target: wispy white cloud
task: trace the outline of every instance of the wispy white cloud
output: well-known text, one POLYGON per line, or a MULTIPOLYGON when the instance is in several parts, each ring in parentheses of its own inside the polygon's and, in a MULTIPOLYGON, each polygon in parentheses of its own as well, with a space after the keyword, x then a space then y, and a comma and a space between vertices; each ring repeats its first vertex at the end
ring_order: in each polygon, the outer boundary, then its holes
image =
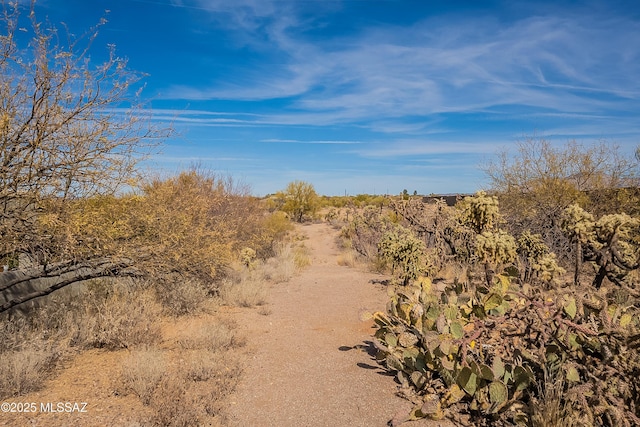
POLYGON ((271 1, 243 0, 235 3, 201 0, 200 4, 215 16, 229 16, 236 29, 260 40, 286 60, 267 69, 243 71, 231 85, 221 80, 211 87, 176 87, 168 91, 169 96, 188 99, 261 100, 288 98, 287 112, 270 115, 265 121, 279 123, 338 123, 363 121, 385 117, 389 119, 445 113, 475 112, 490 108, 518 105, 555 111, 594 113, 626 105, 637 108, 640 95, 640 57, 636 46, 640 45, 640 24, 622 17, 613 22, 590 16, 539 16, 518 20, 504 27, 491 18, 462 18, 453 21, 431 18, 409 27, 386 26, 364 29, 357 35, 325 40, 309 40, 299 35, 303 24, 291 1, 271 1))
POLYGON ((413 158, 426 156, 439 155, 481 154, 492 153, 496 150, 496 141, 477 141, 469 142, 438 140, 414 139, 416 140, 401 140, 380 142, 368 144, 361 149, 354 150, 354 152, 364 157, 393 159, 394 158, 409 157, 413 158))
POLYGON ((283 143, 306 144, 318 144, 339 145, 343 145, 362 144, 362 141, 338 140, 305 140, 283 139, 272 138, 270 139, 264 139, 259 142, 274 143, 283 143))
POLYGON ((195 156, 156 156, 155 159, 161 162, 182 163, 215 162, 252 162, 258 160, 254 158, 230 157, 217 157, 195 156))

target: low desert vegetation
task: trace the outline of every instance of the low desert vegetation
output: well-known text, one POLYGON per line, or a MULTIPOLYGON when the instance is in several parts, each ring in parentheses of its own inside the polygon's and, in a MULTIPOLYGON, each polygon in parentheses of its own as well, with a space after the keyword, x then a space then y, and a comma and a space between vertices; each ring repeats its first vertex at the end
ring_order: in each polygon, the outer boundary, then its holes
POLYGON ((193 321, 186 321, 183 327, 187 331, 176 336, 174 341, 161 347, 151 347, 132 350, 125 356, 121 366, 121 371, 115 387, 121 395, 136 395, 147 410, 140 414, 139 421, 142 425, 168 426, 217 425, 224 424, 223 401, 226 396, 233 391, 241 372, 238 355, 233 351, 244 346, 244 339, 238 336, 235 326, 231 321, 205 322, 195 317, 193 321))
POLYGON ((462 425, 583 426, 632 426, 640 424, 640 394, 635 380, 640 372, 640 239, 640 219, 638 215, 638 164, 603 145, 584 147, 570 141, 565 147, 552 147, 547 141, 529 140, 522 143, 515 158, 502 156, 490 171, 497 187, 491 194, 481 191, 450 208, 443 204, 427 205, 417 200, 391 200, 391 211, 363 209, 342 229, 360 255, 385 268, 397 279, 387 310, 371 314, 377 326, 375 343, 379 363, 396 375, 402 394, 416 405, 411 412, 392 421, 394 425, 417 418, 450 419, 462 425))
MULTIPOLYGON (((89 51, 102 23, 79 38, 39 21, 35 13, 21 14, 23 3, 1 1, 0 84, 0 264, 9 271, 0 272, 0 398, 16 398, 41 388, 46 378, 82 351, 96 348, 111 352, 128 352, 116 388, 125 394, 137 396, 153 416, 138 421, 146 425, 201 425, 220 418, 221 399, 232 390, 241 370, 231 352, 244 344, 232 323, 215 314, 221 304, 252 306, 265 304, 267 285, 287 280, 309 260, 301 243, 284 239, 294 227, 287 215, 250 194, 249 188, 227 176, 196 167, 172 175, 156 176, 143 175, 138 163, 154 152, 162 138, 172 133, 170 128, 157 127, 140 101, 140 75, 130 71, 111 47, 104 63, 93 63, 89 51), (162 326, 187 318, 202 318, 209 323, 173 339, 162 326), (182 357, 187 369, 178 369, 182 357)), ((312 212, 314 203, 290 211, 293 219, 312 212)), ((318 197, 302 185, 303 195, 318 197)))

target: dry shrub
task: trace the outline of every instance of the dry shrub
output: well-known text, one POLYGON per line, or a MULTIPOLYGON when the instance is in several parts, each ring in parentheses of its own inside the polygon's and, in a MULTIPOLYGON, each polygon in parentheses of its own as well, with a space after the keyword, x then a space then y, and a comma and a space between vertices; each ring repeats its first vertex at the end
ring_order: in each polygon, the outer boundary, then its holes
POLYGON ((153 410, 153 414, 149 421, 151 425, 167 427, 189 427, 203 424, 205 414, 202 403, 189 389, 189 385, 185 379, 178 375, 167 375, 162 378, 155 390, 150 399, 149 404, 153 410))
POLYGON ((208 381, 213 379, 217 376, 221 374, 220 360, 220 356, 215 353, 207 351, 194 351, 187 361, 184 372, 186 379, 196 382, 208 381))
POLYGON ((10 351, 16 351, 22 349, 30 340, 25 339, 25 333, 29 333, 28 337, 31 338, 31 326, 24 316, 16 316, 10 317, 5 315, 0 318, 0 354, 10 351))
MULTIPOLYGON (((167 427, 188 427, 198 425, 219 425, 223 422, 218 418, 221 414, 224 407, 223 398, 233 391, 237 383, 239 371, 226 369, 208 362, 203 361, 191 363, 203 363, 197 369, 197 375, 204 374, 209 379, 190 378, 182 373, 178 372, 163 377, 152 395, 149 405, 154 413, 148 421, 149 425, 167 427)), ((199 356, 203 360, 212 356, 208 351, 199 356)), ((186 372, 193 374, 193 369, 186 372)))
POLYGON ((138 291, 117 289, 103 299, 96 299, 81 313, 73 320, 72 343, 79 346, 113 349, 133 347, 152 344, 159 341, 161 334, 160 327, 157 321, 161 313, 161 309, 157 302, 153 293, 149 290, 142 290, 138 291))
POLYGON ((211 351, 216 351, 240 347, 245 344, 244 338, 239 337, 234 330, 236 327, 232 322, 226 321, 222 321, 212 324, 202 325, 185 330, 184 333, 178 340, 179 345, 184 349, 190 350, 199 349, 205 349, 211 351))
POLYGON ((297 271, 303 269, 311 264, 311 258, 309 253, 309 249, 302 243, 293 248, 293 252, 294 264, 297 271))
POLYGON ((148 349, 142 350, 132 351, 128 357, 123 361, 121 375, 121 382, 124 389, 125 393, 132 392, 138 396, 145 405, 149 404, 156 388, 162 379, 166 374, 166 361, 162 352, 156 349, 148 349))
POLYGON ((152 181, 144 187, 144 202, 137 218, 139 228, 143 229, 155 255, 149 265, 165 272, 178 271, 186 276, 196 277, 205 282, 220 278, 241 250, 246 247, 253 249, 259 257, 267 256, 272 244, 286 233, 287 227, 282 218, 275 216, 265 216, 265 208, 258 199, 250 196, 247 188, 234 182, 231 178, 200 170, 190 170, 172 178, 152 181))
POLYGON ((178 278, 170 283, 165 282, 166 284, 157 288, 157 297, 166 313, 172 316, 180 316, 194 314, 202 311, 204 301, 208 298, 209 290, 199 281, 178 278))
POLYGON ((157 302, 153 291, 145 284, 117 279, 92 280, 83 286, 66 288, 42 305, 23 314, 13 313, 11 318, 7 317, 1 322, 0 335, 2 342, 0 349, 14 349, 31 348, 25 339, 25 332, 57 343, 61 346, 90 347, 116 349, 151 344, 158 341, 160 337, 160 330, 157 320, 161 313, 161 308, 157 302))
POLYGON ((267 280, 271 280, 276 283, 286 282, 294 276, 296 269, 293 253, 291 245, 280 241, 274 248, 275 256, 267 260, 264 266, 264 276, 267 280))
MULTIPOLYGON (((266 259, 275 255, 274 247, 276 243, 282 240, 293 229, 293 225, 284 212, 280 211, 276 211, 268 215, 255 225, 259 226, 254 230, 249 239, 245 240, 245 245, 251 247, 256 251, 258 258, 266 259)), ((252 231, 250 228, 248 231, 252 231)))
POLYGON ((265 316, 268 316, 272 314, 272 310, 268 306, 264 305, 258 309, 258 314, 265 316))
POLYGON ((253 271, 245 273, 241 276, 239 281, 227 280, 222 281, 219 288, 219 294, 224 303, 236 306, 245 307, 252 307, 266 304, 267 293, 266 284, 262 272, 262 267, 258 267, 261 271, 253 271))
POLYGON ((34 348, 26 348, 22 350, 3 352, 0 356, 0 398, 5 398, 11 396, 19 396, 39 389, 42 385, 47 376, 46 374, 52 369, 61 354, 54 348, 49 345, 36 345, 32 342, 31 344, 34 348), (36 349, 38 347, 43 347, 40 350, 36 349))
POLYGON ((353 250, 346 250, 339 254, 337 260, 337 264, 343 266, 352 267, 352 268, 356 266, 358 262, 357 259, 357 253, 353 250))
MULTIPOLYGON (((150 408, 153 415, 141 421, 143 425, 168 426, 220 425, 218 418, 222 412, 225 397, 234 390, 240 376, 241 370, 239 362, 229 352, 199 348, 194 350, 188 349, 175 353, 173 363, 169 363, 167 354, 157 350, 133 351, 123 364, 122 375, 122 383, 125 393, 133 392, 150 408)), ((193 342, 199 346, 203 344, 203 339, 197 339, 193 342)))
MULTIPOLYGON (((186 367, 184 370, 185 378, 191 381, 199 382, 206 381, 214 381, 221 384, 235 383, 241 371, 238 361, 230 355, 225 352, 214 352, 207 350, 192 350, 186 358, 186 367)), ((221 394, 226 394, 232 387, 225 385, 225 387, 218 387, 221 394)))

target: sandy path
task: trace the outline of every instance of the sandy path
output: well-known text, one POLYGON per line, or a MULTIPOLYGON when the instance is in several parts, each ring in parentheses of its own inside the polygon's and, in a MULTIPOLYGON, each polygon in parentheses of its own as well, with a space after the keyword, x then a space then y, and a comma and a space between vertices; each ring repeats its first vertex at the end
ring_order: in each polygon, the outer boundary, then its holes
MULTIPOLYGON (((308 237, 304 244, 311 250, 312 265, 287 283, 275 285, 271 291, 269 304, 272 314, 266 316, 258 314, 255 310, 237 313, 241 329, 245 332, 252 352, 243 377, 236 392, 230 399, 229 420, 231 426, 297 426, 383 426, 399 412, 409 410, 411 404, 393 394, 397 389, 393 378, 383 373, 367 351, 366 345, 374 331, 371 322, 360 321, 361 312, 383 310, 387 300, 386 289, 369 281, 377 275, 337 265, 337 251, 334 241, 338 232, 325 224, 301 226, 300 231, 308 237)), ((416 426, 436 426, 440 423, 422 421, 410 424, 416 426)))

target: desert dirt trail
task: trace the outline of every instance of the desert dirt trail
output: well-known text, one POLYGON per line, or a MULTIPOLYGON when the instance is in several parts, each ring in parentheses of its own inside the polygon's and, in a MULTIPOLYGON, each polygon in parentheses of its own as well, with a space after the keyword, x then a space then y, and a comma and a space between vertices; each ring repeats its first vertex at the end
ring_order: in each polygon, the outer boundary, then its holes
MULTIPOLYGON (((396 396, 396 384, 393 378, 380 369, 373 358, 370 343, 374 332, 373 321, 361 321, 361 313, 384 310, 388 293, 383 286, 370 283, 380 275, 338 265, 339 252, 335 242, 338 232, 326 224, 301 225, 299 231, 306 236, 305 246, 310 249, 312 264, 288 282, 274 285, 270 291, 269 302, 270 315, 264 316, 253 310, 236 313, 239 326, 248 339, 249 354, 242 380, 230 398, 228 420, 233 427, 292 426, 385 426, 390 419, 400 413, 408 413, 411 407, 410 403, 396 396)), ((406 426, 436 426, 449 424, 422 420, 406 426)))

